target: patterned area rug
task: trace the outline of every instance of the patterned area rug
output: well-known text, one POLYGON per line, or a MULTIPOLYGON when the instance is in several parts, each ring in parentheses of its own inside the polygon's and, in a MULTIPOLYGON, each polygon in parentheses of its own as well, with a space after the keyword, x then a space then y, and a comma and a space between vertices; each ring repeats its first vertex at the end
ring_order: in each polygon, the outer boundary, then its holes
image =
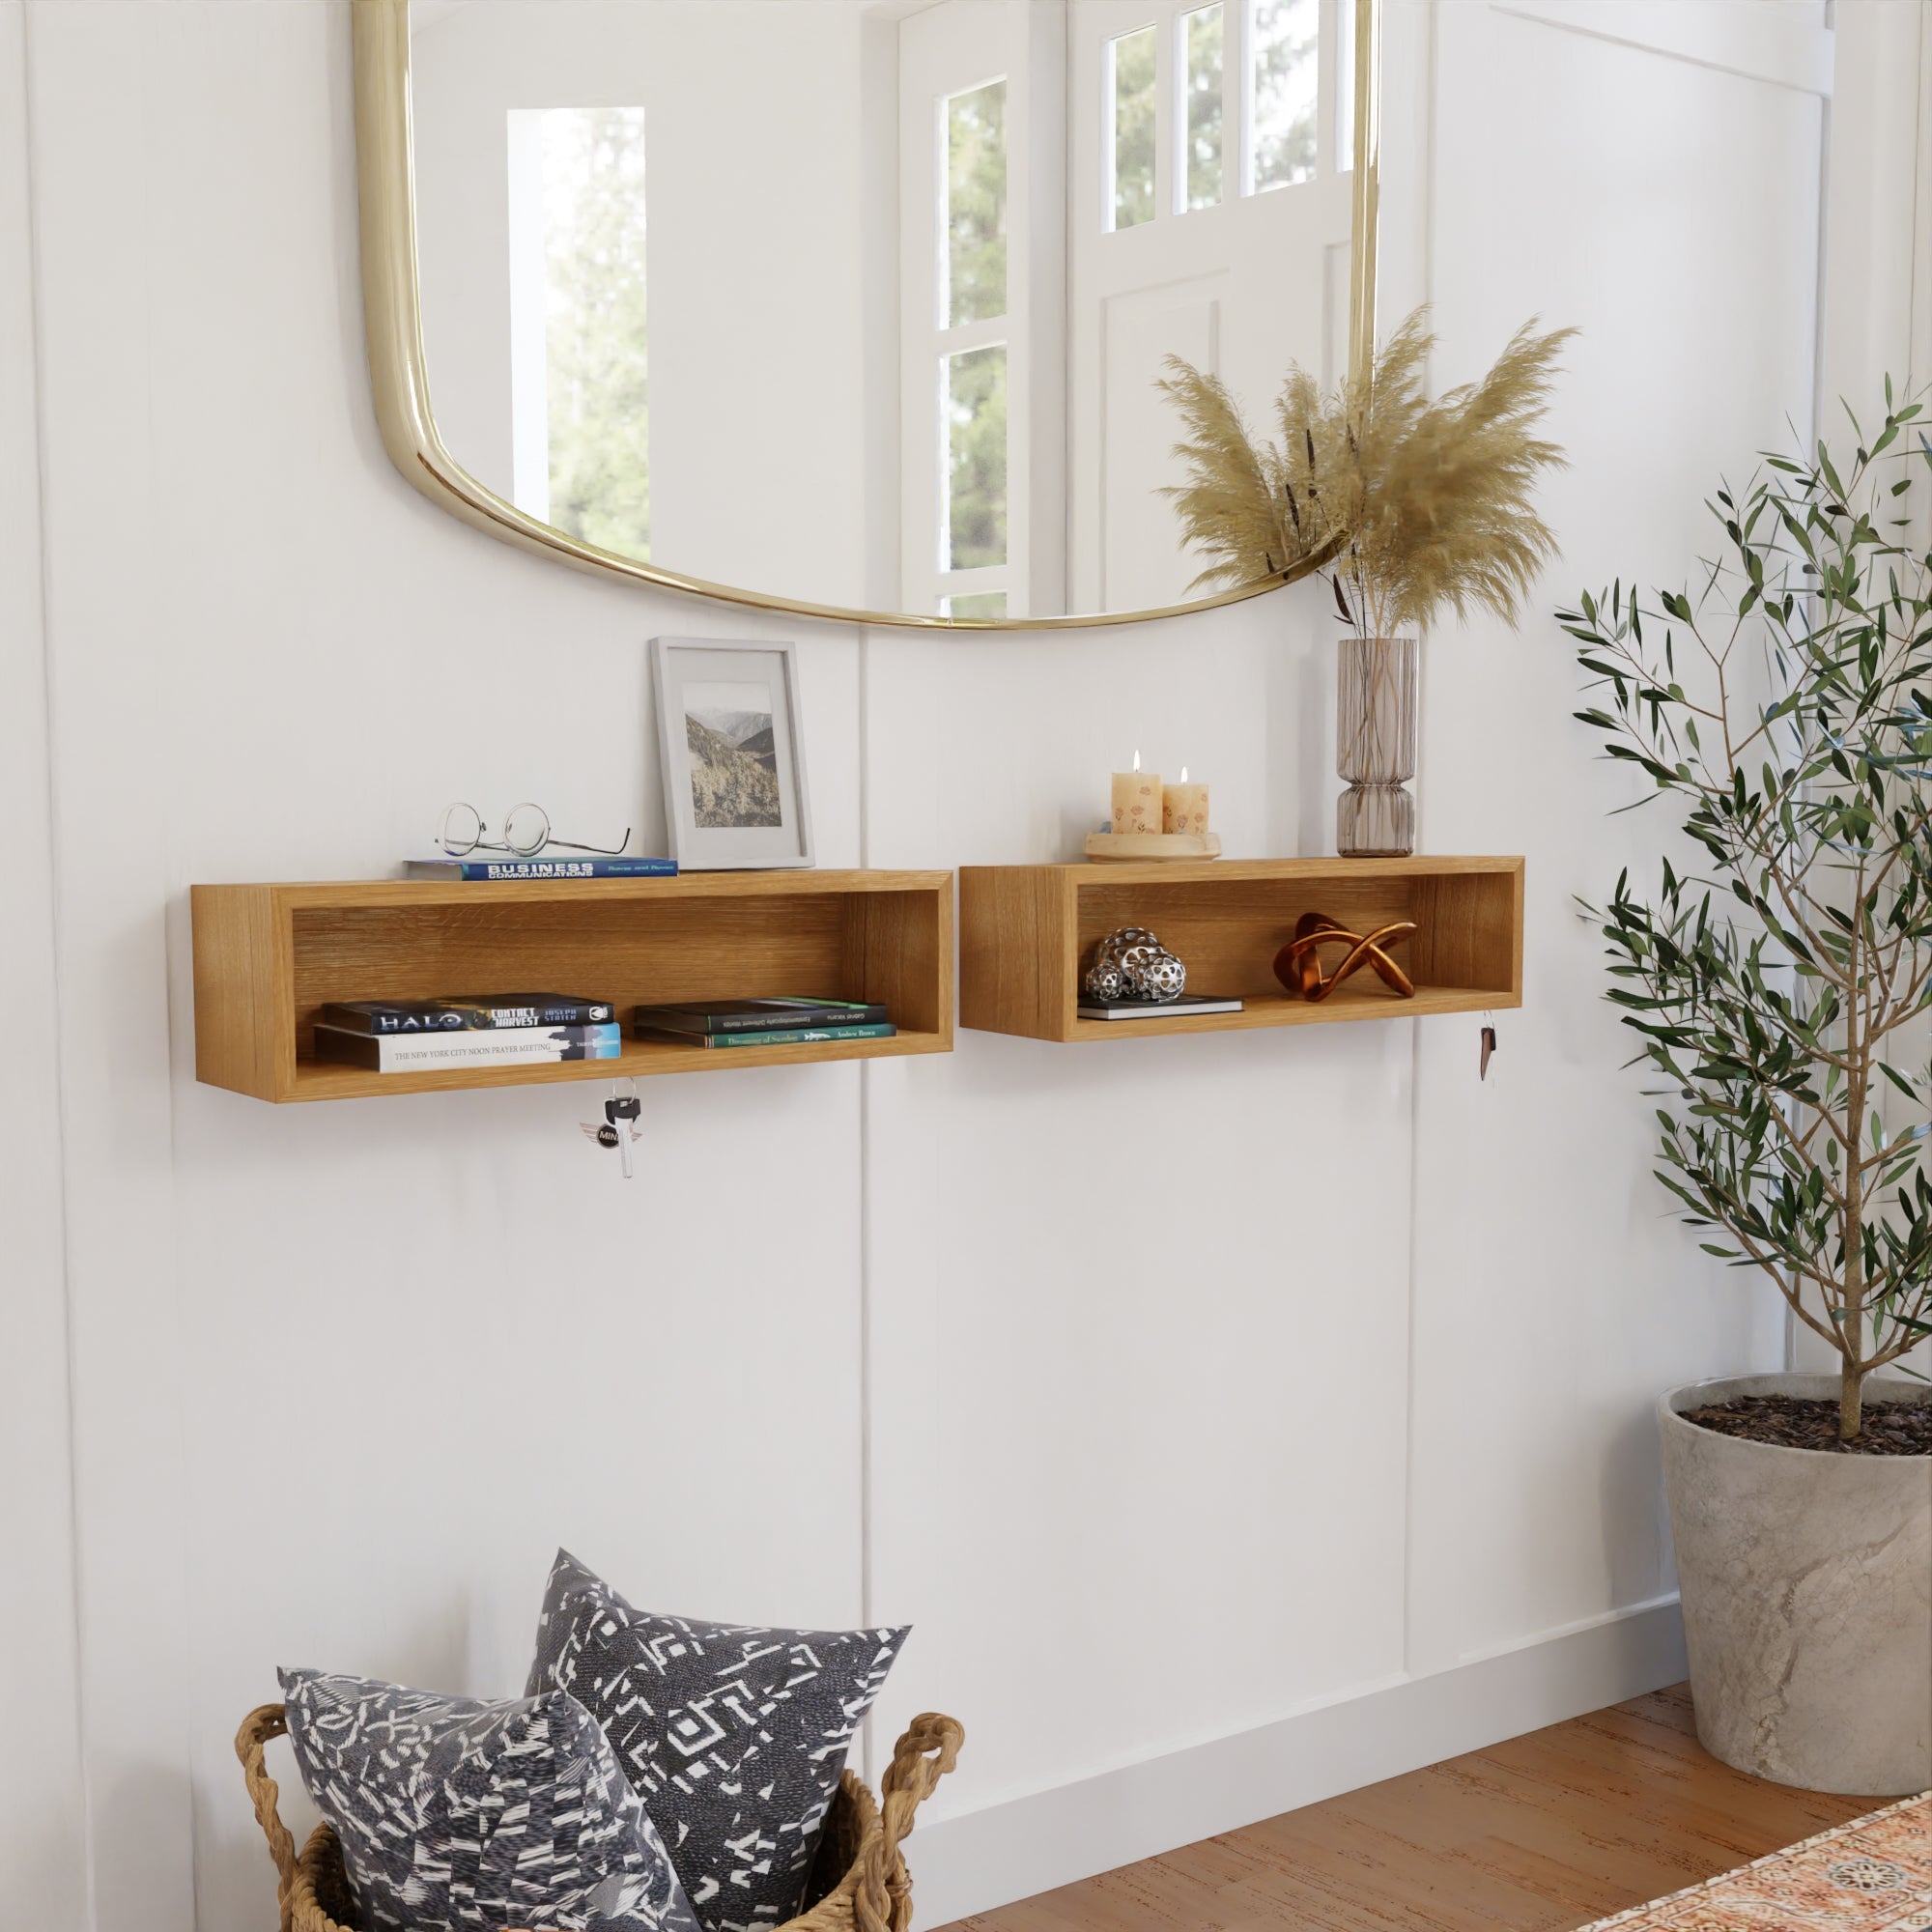
POLYGON ((1693 1888, 1596 1922, 1588 1932, 1811 1932, 1811 1928, 1831 1928, 1831 1932, 1932 1932, 1932 1792, 1884 1808, 1693 1888))

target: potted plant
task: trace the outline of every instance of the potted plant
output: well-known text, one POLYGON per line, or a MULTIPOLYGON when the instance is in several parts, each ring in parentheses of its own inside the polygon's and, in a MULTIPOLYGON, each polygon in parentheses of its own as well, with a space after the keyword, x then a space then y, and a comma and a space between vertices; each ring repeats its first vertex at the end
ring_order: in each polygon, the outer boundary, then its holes
POLYGON ((1603 702, 1578 714, 1682 815, 1683 843, 1643 885, 1622 875, 1601 918, 1615 1001, 1657 1085, 1661 1179, 1710 1253, 1771 1277, 1799 1325, 1836 1359, 1834 1375, 1746 1375, 1671 1390, 1658 1408, 1700 1740, 1726 1763, 1784 1784, 1880 1797, 1932 1786, 1932 1407, 1923 1379, 1880 1377, 1932 1332, 1932 1194, 1924 1044, 1932 995, 1932 550, 1911 540, 1912 486, 1932 472, 1932 447, 1887 384, 1885 422, 1847 458, 1776 456, 1741 496, 1720 489, 1712 506, 1723 537, 1695 595, 1663 590, 1653 605, 1621 583, 1559 614, 1603 702))
POLYGON ((1188 479, 1162 492, 1175 502, 1185 542, 1212 559, 1192 588, 1250 584, 1320 554, 1344 625, 1338 694, 1338 771, 1349 785, 1338 805, 1337 852, 1348 857, 1413 852, 1414 802, 1405 788, 1416 765, 1417 634, 1444 609, 1489 611, 1512 623, 1555 541, 1532 504, 1538 474, 1563 460, 1559 448, 1536 435, 1568 329, 1541 334, 1526 324, 1481 381, 1428 400, 1422 384, 1435 340, 1420 308, 1394 331, 1371 367, 1352 372, 1346 386, 1324 393, 1304 369, 1293 366, 1276 402, 1279 441, 1256 441, 1225 384, 1174 356, 1159 386, 1178 410, 1184 435, 1175 448, 1188 479))

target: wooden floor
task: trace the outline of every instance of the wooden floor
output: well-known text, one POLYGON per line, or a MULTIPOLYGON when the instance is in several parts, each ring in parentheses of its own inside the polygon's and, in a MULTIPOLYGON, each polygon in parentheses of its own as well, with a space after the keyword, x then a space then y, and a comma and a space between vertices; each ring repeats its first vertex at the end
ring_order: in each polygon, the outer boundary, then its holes
POLYGON ((1695 1743, 1688 1687, 1676 1687, 959 1922, 959 1932, 1562 1932, 1716 1875, 1876 1807, 1882 1801, 1815 1795, 1761 1782, 1719 1764, 1695 1743))

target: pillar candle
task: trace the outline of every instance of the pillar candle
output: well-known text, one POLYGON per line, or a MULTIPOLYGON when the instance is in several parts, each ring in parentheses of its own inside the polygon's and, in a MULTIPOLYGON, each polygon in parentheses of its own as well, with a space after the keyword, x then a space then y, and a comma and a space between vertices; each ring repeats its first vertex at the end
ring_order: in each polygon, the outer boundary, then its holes
POLYGON ((1115 835, 1154 834, 1161 830, 1163 786, 1160 774, 1142 772, 1137 752, 1133 771, 1112 774, 1111 830, 1115 835))
POLYGON ((1183 766, 1179 782, 1166 785, 1163 789, 1162 830, 1169 834, 1181 834, 1200 837, 1208 831, 1208 786, 1204 783, 1187 781, 1187 771, 1183 766))

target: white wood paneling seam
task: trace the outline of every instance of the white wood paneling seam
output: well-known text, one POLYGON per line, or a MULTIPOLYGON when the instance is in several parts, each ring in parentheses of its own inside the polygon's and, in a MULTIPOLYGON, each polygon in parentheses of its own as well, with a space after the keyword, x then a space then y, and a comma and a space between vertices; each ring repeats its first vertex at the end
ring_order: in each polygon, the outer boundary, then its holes
POLYGON ((95 1816, 86 1765, 78 1524, 80 1510, 76 1471, 74 1323, 70 1238, 71 1194, 69 1183, 65 1062, 61 1022, 61 899, 58 788, 55 778, 55 699, 50 621, 51 590, 46 517, 49 481, 49 459, 44 404, 44 286, 41 269, 41 226, 31 5, 19 7, 22 109, 20 139, 25 177, 35 486, 37 504, 35 538, 39 582, 41 686, 44 763, 50 1012, 47 1016, 54 1064, 52 1141, 56 1176, 65 1416, 65 1481, 69 1511, 68 1566, 73 1666, 72 1727, 80 1772, 80 1831, 85 1924, 91 1930, 96 1925, 95 1816))
POLYGON ((1700 32, 1700 27, 1716 17, 1708 7, 1693 7, 1678 0, 1660 7, 1655 0, 1624 0, 1616 16, 1627 31, 1613 33, 1602 25, 1605 12, 1590 0, 1492 0, 1493 11, 1548 27, 1783 88, 1829 97, 1833 87, 1833 37, 1829 28, 1804 28, 1766 13, 1762 19, 1733 12, 1724 15, 1722 36, 1700 32), (1641 23, 1649 33, 1635 31, 1641 23))

